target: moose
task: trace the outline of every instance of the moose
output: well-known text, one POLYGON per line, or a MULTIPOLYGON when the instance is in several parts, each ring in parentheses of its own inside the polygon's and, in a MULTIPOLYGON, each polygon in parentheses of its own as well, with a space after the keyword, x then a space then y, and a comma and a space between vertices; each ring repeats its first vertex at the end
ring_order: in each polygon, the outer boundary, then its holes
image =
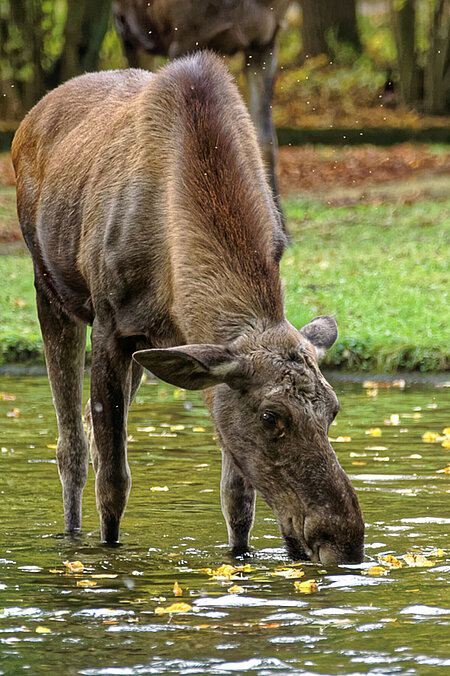
POLYGON ((66 533, 75 533, 81 529, 81 502, 88 471, 89 446, 82 424, 82 387, 87 323, 93 326, 90 398, 86 410, 102 542, 115 544, 132 482, 126 454, 128 409, 141 381, 144 367, 166 382, 185 389, 203 390, 222 448, 221 502, 233 554, 245 554, 249 549, 249 535, 254 519, 256 490, 274 511, 290 557, 331 564, 363 561, 364 524, 356 493, 329 443, 328 429, 339 408, 337 397, 319 370, 317 361, 338 337, 334 318, 320 315, 297 331, 285 317, 279 265, 286 239, 265 173, 255 133, 247 110, 224 61, 209 51, 172 61, 155 74, 136 69, 85 74, 71 80, 46 95, 27 115, 15 135, 12 151, 16 174, 19 221, 33 261, 38 311, 59 431, 56 454, 62 486, 66 533))
POLYGON ((139 50, 152 54, 165 56, 174 59, 199 49, 209 48, 223 55, 233 55, 238 52, 244 52, 244 72, 250 113, 256 129, 276 203, 280 207, 275 169, 277 156, 277 141, 271 114, 271 107, 277 64, 277 34, 290 0, 167 0, 114 0, 112 5, 116 28, 121 38, 129 65, 133 67, 139 66, 139 50))

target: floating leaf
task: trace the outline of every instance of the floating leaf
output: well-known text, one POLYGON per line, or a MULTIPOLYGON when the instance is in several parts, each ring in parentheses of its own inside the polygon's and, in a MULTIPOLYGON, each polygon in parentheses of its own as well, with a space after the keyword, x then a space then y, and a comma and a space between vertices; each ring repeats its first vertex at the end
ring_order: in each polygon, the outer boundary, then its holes
POLYGON ((15 401, 16 397, 14 395, 3 392, 0 392, 0 400, 11 401, 15 401))
POLYGON ((154 486, 149 489, 153 492, 165 492, 169 490, 168 486, 154 486))
POLYGON ((73 573, 81 572, 84 570, 84 566, 81 561, 69 561, 67 560, 63 562, 63 563, 68 571, 69 572, 75 572, 73 573))
POLYGON ((177 581, 175 581, 173 588, 173 592, 175 596, 181 596, 183 592, 177 581))
POLYGON ((39 634, 46 634, 51 633, 51 629, 47 628, 49 627, 42 626, 38 626, 37 628, 36 626, 35 632, 39 634))
POLYGON ((365 431, 365 434, 368 435, 375 437, 380 437, 382 434, 382 432, 380 428, 378 427, 374 427, 376 428, 371 428, 365 431))
POLYGON ((233 585, 226 591, 231 594, 239 594, 244 592, 245 591, 244 588, 238 585, 233 585))
POLYGON ((426 567, 433 566, 434 562, 429 560, 425 556, 421 554, 408 553, 402 557, 409 567, 426 567))
POLYGON ((329 441, 341 443, 347 442, 351 442, 351 440, 352 440, 350 436, 339 436, 336 438, 329 438, 329 441))
POLYGON ((57 444, 49 444, 48 443, 47 448, 55 450, 56 448, 57 450, 57 444))
POLYGON ((396 413, 392 414, 391 414, 389 418, 384 420, 384 424, 387 425, 391 425, 395 426, 399 424, 400 420, 400 418, 399 414, 394 414, 396 413))
POLYGON ((183 602, 178 602, 180 603, 175 603, 165 607, 160 606, 155 609, 155 613, 159 615, 169 613, 184 613, 189 612, 192 608, 192 606, 188 604, 183 602))
POLYGON ((93 587, 97 585, 97 584, 94 580, 84 579, 82 580, 77 580, 77 586, 82 587, 93 587))
POLYGON ((430 552, 430 556, 435 556, 433 557, 441 558, 445 556, 446 555, 443 549, 436 549, 430 552))
POLYGON ((439 433, 431 431, 426 431, 422 436, 422 441, 428 443, 435 443, 443 439, 443 437, 439 435, 439 433))
POLYGON ((20 409, 18 408, 13 408, 13 410, 12 411, 8 411, 6 414, 7 417, 18 417, 20 414, 20 409))
POLYGON ((293 568, 289 568, 283 568, 275 570, 272 574, 274 576, 278 576, 290 579, 293 578, 301 578, 304 574, 303 570, 293 568))
POLYGON ((384 567, 380 566, 374 566, 372 567, 366 571, 363 573, 371 576, 383 576, 387 574, 387 570, 384 567))
POLYGON ((294 582, 294 586, 295 590, 301 593, 313 593, 318 591, 318 585, 315 580, 306 580, 301 582, 294 582))
POLYGON ((197 427, 193 427, 192 430, 194 432, 204 432, 206 431, 204 427, 200 427, 201 426, 197 427))
POLYGON ((403 565, 401 561, 393 556, 394 555, 388 555, 384 556, 380 556, 378 561, 382 562, 392 568, 399 568, 403 565))
POLYGON ((445 437, 441 445, 446 449, 450 449, 450 437, 445 437))
POLYGON ((116 574, 94 574, 90 577, 97 579, 113 579, 118 577, 118 575, 116 574))
POLYGON ((205 568, 200 571, 206 573, 211 576, 215 579, 222 580, 239 579, 237 578, 242 577, 242 573, 250 572, 254 569, 248 564, 241 567, 235 567, 228 564, 224 564, 217 569, 205 568))

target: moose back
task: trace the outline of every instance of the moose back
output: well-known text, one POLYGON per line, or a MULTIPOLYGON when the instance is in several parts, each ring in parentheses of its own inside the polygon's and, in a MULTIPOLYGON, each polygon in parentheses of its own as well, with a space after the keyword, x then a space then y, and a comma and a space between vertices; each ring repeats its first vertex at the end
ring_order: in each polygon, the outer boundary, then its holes
POLYGON ((221 501, 233 553, 247 552, 257 490, 273 510, 291 557, 325 563, 360 562, 363 557, 364 524, 356 495, 328 440, 328 429, 338 410, 338 399, 318 368, 317 359, 337 338, 335 319, 321 315, 298 331, 285 318, 279 268, 285 237, 267 180, 250 117, 226 68, 219 58, 205 51, 173 62, 155 74, 134 70, 94 73, 73 79, 47 95, 28 114, 15 136, 12 152, 16 172, 19 220, 33 260, 38 310, 59 430, 57 457, 62 486, 66 532, 81 529, 81 501, 88 470, 88 444, 82 425, 82 384, 87 323, 92 325, 91 396, 86 408, 102 541, 116 542, 132 481, 126 455, 127 414, 145 367, 164 380, 182 388, 204 390, 223 453, 221 501))

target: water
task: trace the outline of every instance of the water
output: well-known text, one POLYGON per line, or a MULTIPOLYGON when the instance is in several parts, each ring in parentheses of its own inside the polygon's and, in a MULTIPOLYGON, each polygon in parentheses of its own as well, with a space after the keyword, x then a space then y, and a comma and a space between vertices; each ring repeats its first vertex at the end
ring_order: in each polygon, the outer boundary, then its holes
POLYGON ((87 676, 126 674, 242 674, 417 675, 450 675, 450 572, 449 511, 450 475, 439 471, 450 464, 450 452, 439 443, 423 443, 422 434, 427 431, 439 432, 450 423, 449 390, 432 385, 378 390, 378 396, 369 396, 361 384, 335 383, 342 409, 329 435, 352 440, 333 444, 343 465, 356 487, 366 520, 366 561, 360 566, 343 566, 326 570, 319 564, 303 564, 293 569, 305 572, 299 580, 274 575, 279 568, 290 567, 271 511, 260 500, 252 540, 255 551, 249 572, 241 573, 238 580, 218 580, 201 570, 227 564, 242 565, 228 557, 226 531, 219 504, 220 454, 214 444, 213 429, 199 396, 148 382, 141 387, 129 418, 129 459, 133 477, 132 492, 122 525, 121 548, 100 547, 92 470, 85 490, 83 536, 76 541, 64 537, 60 487, 55 460, 56 424, 46 377, 12 378, 0 377, 0 392, 16 396, 14 400, 0 399, 0 674, 83 674, 87 676), (380 576, 367 573, 388 553, 403 561, 403 567, 390 569, 380 576), (401 557, 411 551, 424 554, 434 565, 410 568, 401 557), (154 609, 182 602, 192 607, 188 612, 157 614, 154 609), (309 594, 296 591, 294 581, 315 580, 319 589, 309 594), (83 572, 69 572, 64 562, 82 561, 83 572), (399 425, 383 424, 393 414, 399 415, 399 425), (366 435, 367 429, 380 427, 381 437, 366 435), (173 595, 175 580, 183 590, 181 598, 173 595), (236 583, 244 593, 227 592, 236 583))

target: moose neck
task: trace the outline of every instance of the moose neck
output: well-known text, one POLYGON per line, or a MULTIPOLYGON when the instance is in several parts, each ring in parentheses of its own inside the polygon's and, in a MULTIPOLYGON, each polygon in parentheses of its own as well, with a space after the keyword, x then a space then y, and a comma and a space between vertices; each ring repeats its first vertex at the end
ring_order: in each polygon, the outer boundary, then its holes
POLYGON ((268 216, 260 217, 256 196, 252 199, 250 187, 242 184, 242 176, 233 177, 234 184, 230 196, 224 194, 228 177, 201 173, 192 184, 184 184, 185 199, 191 203, 196 200, 195 209, 181 208, 176 210, 180 217, 171 233, 171 246, 173 259, 174 311, 188 342, 229 342, 246 330, 280 323, 284 316, 279 267, 273 256, 272 227, 268 216), (210 179, 219 181, 213 190, 210 179), (264 221, 269 222, 264 230, 264 221))
POLYGON ((168 231, 172 265, 173 293, 173 312, 188 342, 228 342, 249 329, 278 324, 284 315, 277 249, 283 248, 284 237, 266 179, 254 132, 242 101, 233 87, 224 106, 214 84, 206 90, 198 80, 185 93, 185 106, 181 113, 180 132, 182 143, 178 140, 168 192, 169 216, 168 231))

